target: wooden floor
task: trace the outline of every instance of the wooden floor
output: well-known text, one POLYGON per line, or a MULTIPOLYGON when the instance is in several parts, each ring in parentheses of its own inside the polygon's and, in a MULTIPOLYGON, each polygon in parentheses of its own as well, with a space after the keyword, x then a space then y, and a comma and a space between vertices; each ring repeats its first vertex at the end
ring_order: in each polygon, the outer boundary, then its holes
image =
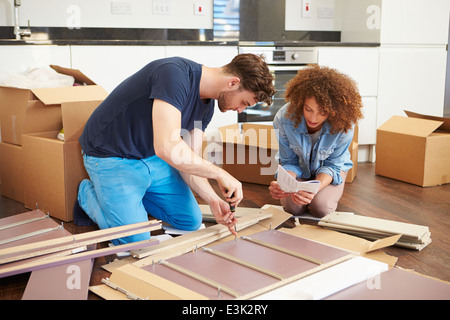
MULTIPOLYGON (((337 210, 368 216, 416 224, 429 226, 431 233, 432 243, 421 251, 416 251, 394 247, 387 248, 383 251, 399 258, 396 265, 403 268, 414 270, 425 275, 438 278, 450 282, 450 243, 448 235, 450 228, 450 184, 434 187, 424 188, 378 176, 374 172, 374 164, 368 163, 359 163, 357 177, 352 183, 346 185, 344 193, 337 210)), ((247 183, 244 183, 244 199, 240 206, 251 207, 260 207, 266 204, 273 204, 280 205, 278 201, 271 199, 266 186, 247 183)), ((23 274, 6 278, 0 280, 0 300, 21 299, 23 293, 30 274, 23 274)), ((22 204, 0 196, 0 218, 27 211, 22 204)), ((100 284, 102 278, 108 277, 109 273, 102 269, 101 265, 113 260, 114 256, 96 258, 91 279, 91 285, 100 284)), ((78 227, 71 223, 65 223, 64 227, 73 234, 95 230, 95 227, 78 227)), ((89 293, 89 299, 97 299, 96 295, 89 293)), ((292 226, 292 220, 285 225, 292 226)))

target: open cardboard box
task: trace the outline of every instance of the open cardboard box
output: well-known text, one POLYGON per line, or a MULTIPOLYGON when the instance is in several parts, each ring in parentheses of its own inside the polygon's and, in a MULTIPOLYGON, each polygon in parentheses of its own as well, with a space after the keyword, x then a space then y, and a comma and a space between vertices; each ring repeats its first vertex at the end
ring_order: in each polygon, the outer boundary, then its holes
MULTIPOLYGON (((56 97, 64 95, 65 96, 69 95, 72 97, 76 95, 81 95, 87 100, 97 99, 97 96, 89 97, 93 87, 99 90, 104 90, 95 84, 95 82, 90 79, 78 70, 52 65, 49 66, 60 74, 68 75, 74 77, 76 86, 68 87, 60 87, 40 89, 25 89, 10 87, 0 86, 0 106, 1 136, 3 142, 19 145, 22 145, 21 137, 25 120, 26 111, 28 107, 35 99, 35 91, 46 90, 49 96, 53 95, 56 97)), ((72 101, 70 97, 64 101, 72 101)))
POLYGON ((242 123, 242 133, 239 128, 239 124, 235 124, 219 128, 222 137, 223 155, 222 168, 240 181, 268 185, 274 178, 278 163, 275 157, 278 151, 278 143, 274 128, 269 125, 242 123))
POLYGON ((95 109, 108 94, 101 86, 74 87, 60 88, 56 91, 51 89, 39 89, 33 90, 33 101, 27 105, 22 138, 24 162, 24 203, 26 207, 33 209, 38 205, 39 209, 62 221, 70 221, 74 218, 72 212, 76 197, 78 183, 87 176, 84 167, 81 152, 81 148, 78 140, 84 128, 86 122, 95 109), (57 133, 64 128, 64 141, 57 139, 57 133))
POLYGON ((1 142, 0 143, 0 177, 2 178, 0 188, 1 186, 1 195, 19 202, 24 203, 24 191, 23 160, 24 162, 23 154, 23 150, 22 146, 1 142))
POLYGON ((375 170, 376 174, 417 185, 424 187, 445 184, 450 182, 450 118, 435 117, 404 111, 409 117, 395 116, 392 117, 377 129, 377 141, 376 148, 377 152, 375 170))
MULTIPOLYGON (((219 128, 223 150, 222 163, 222 168, 228 172, 237 179, 243 182, 247 182, 266 185, 269 185, 271 181, 275 180, 274 176, 278 165, 278 162, 275 157, 278 151, 278 140, 273 126, 269 125, 243 123, 241 131, 238 124, 229 125, 219 128)), ((358 126, 355 126, 353 141, 349 147, 351 158, 354 164, 353 168, 349 170, 346 181, 348 183, 352 182, 356 176, 357 170, 358 140, 358 126)))

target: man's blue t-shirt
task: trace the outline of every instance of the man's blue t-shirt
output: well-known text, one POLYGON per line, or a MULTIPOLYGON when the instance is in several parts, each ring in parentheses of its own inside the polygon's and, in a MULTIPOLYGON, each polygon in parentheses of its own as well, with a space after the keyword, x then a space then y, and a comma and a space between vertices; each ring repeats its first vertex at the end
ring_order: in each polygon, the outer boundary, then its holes
POLYGON ((155 155, 153 144, 152 109, 154 99, 164 100, 181 111, 181 128, 191 131, 196 121, 201 122, 201 129, 204 130, 211 119, 214 111, 214 100, 210 99, 206 103, 200 99, 199 87, 202 70, 202 65, 183 58, 173 57, 153 61, 125 80, 98 106, 89 119, 79 140, 84 153, 90 156, 99 157, 118 157, 136 159, 142 159, 155 155))

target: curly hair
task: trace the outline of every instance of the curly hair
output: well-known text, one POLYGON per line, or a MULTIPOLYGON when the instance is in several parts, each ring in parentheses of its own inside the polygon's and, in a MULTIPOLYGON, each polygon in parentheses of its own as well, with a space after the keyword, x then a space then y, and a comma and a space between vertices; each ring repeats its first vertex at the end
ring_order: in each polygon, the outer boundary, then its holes
POLYGON ((305 99, 314 97, 321 110, 328 115, 328 121, 331 128, 330 132, 334 134, 341 131, 348 132, 357 121, 362 118, 362 100, 355 82, 348 76, 328 67, 323 67, 316 65, 309 65, 305 69, 299 70, 296 76, 288 82, 285 98, 290 104, 286 112, 286 117, 294 121, 296 127, 301 123, 303 112, 303 107, 305 99))
POLYGON ((275 93, 273 82, 273 76, 270 72, 263 56, 251 54, 239 54, 228 64, 223 67, 226 73, 235 75, 241 79, 240 85, 242 89, 248 90, 254 93, 257 101, 260 102, 265 102, 269 107, 272 103, 272 97, 275 93))

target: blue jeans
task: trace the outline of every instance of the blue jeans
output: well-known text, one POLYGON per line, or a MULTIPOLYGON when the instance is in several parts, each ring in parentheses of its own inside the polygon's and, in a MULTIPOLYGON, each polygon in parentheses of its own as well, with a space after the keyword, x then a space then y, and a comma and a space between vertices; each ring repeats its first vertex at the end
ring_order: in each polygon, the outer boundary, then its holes
MULTIPOLYGON (((177 170, 156 156, 141 160, 118 158, 114 157, 106 158, 100 158, 83 155, 85 168, 90 178, 82 181, 79 187, 78 200, 81 207, 94 222, 102 229, 148 221, 148 214, 157 219, 168 223, 177 228, 185 230, 195 230, 200 227, 202 220, 202 215, 194 195, 177 170)), ((118 239, 113 241, 115 245, 150 239, 150 232, 118 239)))

